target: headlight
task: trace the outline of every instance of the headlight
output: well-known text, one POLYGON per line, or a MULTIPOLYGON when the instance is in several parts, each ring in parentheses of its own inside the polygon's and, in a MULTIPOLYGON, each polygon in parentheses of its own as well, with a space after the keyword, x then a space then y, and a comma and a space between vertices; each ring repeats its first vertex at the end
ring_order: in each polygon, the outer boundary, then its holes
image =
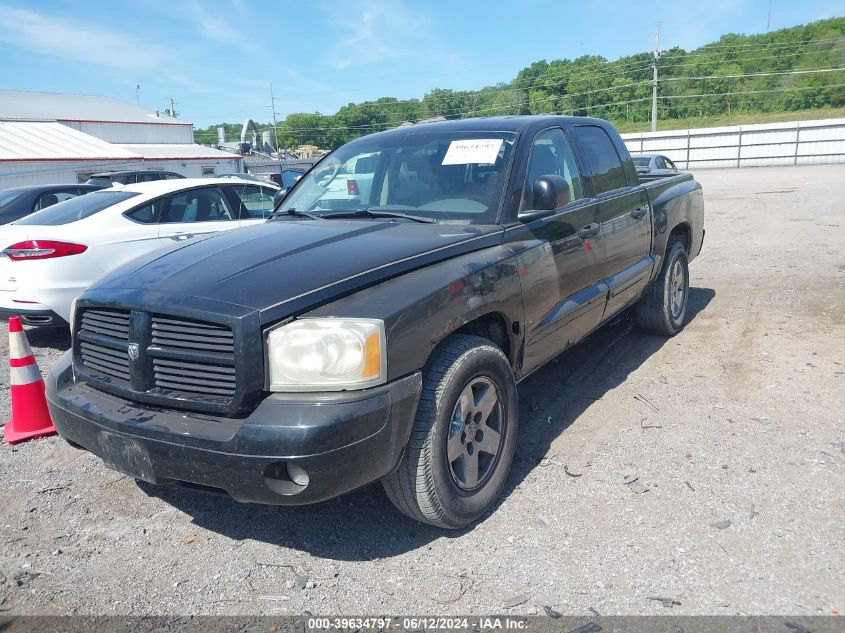
POLYGON ((315 318, 295 320, 267 332, 266 348, 268 363, 269 390, 274 391, 334 391, 346 389, 359 389, 380 384, 386 381, 386 345, 383 321, 370 319, 315 318))

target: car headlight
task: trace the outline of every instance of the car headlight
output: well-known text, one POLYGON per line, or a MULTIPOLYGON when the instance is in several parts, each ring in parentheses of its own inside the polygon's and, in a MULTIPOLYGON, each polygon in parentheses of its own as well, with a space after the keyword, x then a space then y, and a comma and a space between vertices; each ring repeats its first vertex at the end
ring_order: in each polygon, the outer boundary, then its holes
POLYGON ((268 331, 266 338, 266 355, 268 366, 268 386, 271 391, 332 391, 370 387, 385 382, 387 373, 386 362, 386 341, 383 321, 371 319, 319 318, 308 318, 293 321, 268 331))

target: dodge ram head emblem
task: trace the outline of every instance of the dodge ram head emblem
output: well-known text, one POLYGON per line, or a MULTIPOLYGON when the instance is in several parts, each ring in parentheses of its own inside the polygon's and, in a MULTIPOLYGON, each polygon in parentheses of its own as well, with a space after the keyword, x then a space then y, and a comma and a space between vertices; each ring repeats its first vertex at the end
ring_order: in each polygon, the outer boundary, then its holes
POLYGON ((128 347, 128 356, 131 361, 135 361, 139 358, 139 354, 140 350, 139 345, 135 343, 131 343, 128 347))

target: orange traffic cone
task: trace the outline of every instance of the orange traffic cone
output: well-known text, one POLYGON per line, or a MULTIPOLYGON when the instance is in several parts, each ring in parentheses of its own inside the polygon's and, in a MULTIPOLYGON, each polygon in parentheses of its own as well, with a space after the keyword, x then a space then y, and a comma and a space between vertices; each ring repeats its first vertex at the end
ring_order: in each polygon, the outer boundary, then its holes
POLYGON ((45 396, 45 385, 21 324, 20 318, 12 315, 9 319, 10 353, 10 376, 12 411, 12 418, 3 429, 4 439, 8 444, 57 433, 50 417, 45 396))

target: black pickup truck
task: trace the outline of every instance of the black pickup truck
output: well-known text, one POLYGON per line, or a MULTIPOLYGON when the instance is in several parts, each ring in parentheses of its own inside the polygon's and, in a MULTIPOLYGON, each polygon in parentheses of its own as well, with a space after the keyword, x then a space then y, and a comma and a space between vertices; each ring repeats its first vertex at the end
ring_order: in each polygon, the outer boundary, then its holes
POLYGON ((396 129, 360 138, 331 153, 293 186, 266 224, 204 238, 132 262, 97 282, 79 297, 71 314, 73 345, 51 371, 46 395, 56 427, 68 442, 97 454, 110 467, 151 483, 174 483, 225 494, 244 502, 303 504, 327 499, 379 480, 395 505, 410 517, 443 528, 457 528, 475 521, 492 507, 508 475, 517 439, 517 382, 628 307, 644 329, 671 337, 684 325, 689 285, 688 262, 700 252, 704 235, 702 190, 688 173, 641 186, 631 159, 614 127, 599 119, 540 116, 489 118, 441 122, 396 129))

